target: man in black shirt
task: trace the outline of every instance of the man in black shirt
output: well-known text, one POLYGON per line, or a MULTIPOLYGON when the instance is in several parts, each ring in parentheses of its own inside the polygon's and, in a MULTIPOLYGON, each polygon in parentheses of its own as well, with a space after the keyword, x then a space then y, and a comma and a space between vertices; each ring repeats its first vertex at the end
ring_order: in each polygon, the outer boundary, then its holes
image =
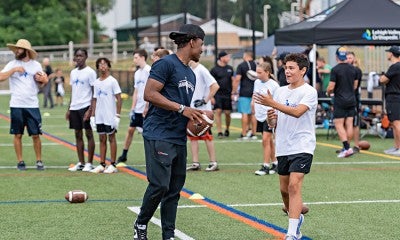
POLYGON ((336 52, 336 59, 338 63, 335 67, 332 68, 330 81, 326 91, 328 95, 334 94, 334 124, 339 137, 343 144, 343 148, 337 157, 344 158, 353 155, 353 150, 350 146, 349 141, 353 134, 353 119, 355 114, 356 100, 354 92, 357 87, 358 83, 355 67, 347 63, 347 50, 343 47, 339 47, 336 52))
POLYGON ((394 143, 393 147, 384 151, 387 154, 395 155, 396 156, 400 156, 400 46, 391 46, 390 49, 386 50, 388 59, 392 64, 389 68, 387 72, 380 77, 380 83, 385 84, 386 86, 385 96, 386 106, 386 111, 388 115, 389 120, 393 128, 394 143))
POLYGON ((220 87, 214 97, 215 101, 214 105, 216 125, 217 125, 218 137, 220 138, 229 136, 229 129, 231 121, 232 101, 231 103, 232 97, 231 99, 233 76, 234 74, 233 67, 228 64, 230 60, 230 54, 223 51, 218 54, 218 60, 216 66, 211 69, 210 74, 215 78, 217 82, 220 87), (226 132, 222 133, 222 111, 225 115, 225 131, 226 132))

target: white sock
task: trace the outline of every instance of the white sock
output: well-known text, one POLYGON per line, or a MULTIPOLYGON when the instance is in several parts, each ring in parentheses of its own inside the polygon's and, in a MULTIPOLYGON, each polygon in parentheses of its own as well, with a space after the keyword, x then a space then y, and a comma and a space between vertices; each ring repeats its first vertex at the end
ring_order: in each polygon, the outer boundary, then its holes
POLYGON ((273 163, 273 164, 278 165, 278 161, 276 159, 273 163))
POLYGON ((299 219, 297 219, 289 218, 289 225, 287 234, 292 236, 296 236, 296 233, 299 222, 299 219))
POLYGON ((266 163, 263 163, 263 167, 264 166, 268 168, 270 167, 270 164, 266 163))

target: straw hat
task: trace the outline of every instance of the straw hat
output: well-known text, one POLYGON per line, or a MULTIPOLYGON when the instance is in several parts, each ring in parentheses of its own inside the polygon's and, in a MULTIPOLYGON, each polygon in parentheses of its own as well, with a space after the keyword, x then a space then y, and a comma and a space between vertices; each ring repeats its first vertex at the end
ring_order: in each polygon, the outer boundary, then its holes
POLYGON ((28 54, 30 58, 30 59, 34 59, 37 57, 37 53, 36 51, 32 49, 31 44, 28 40, 24 39, 19 39, 16 44, 7 44, 7 46, 9 49, 15 53, 16 53, 18 47, 19 48, 20 48, 28 50, 28 54))

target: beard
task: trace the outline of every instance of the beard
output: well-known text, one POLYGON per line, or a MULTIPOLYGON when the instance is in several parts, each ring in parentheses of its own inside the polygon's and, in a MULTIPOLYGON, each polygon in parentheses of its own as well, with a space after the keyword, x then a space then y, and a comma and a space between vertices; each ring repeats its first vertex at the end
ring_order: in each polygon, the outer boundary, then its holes
POLYGON ((21 53, 18 53, 17 51, 15 58, 17 59, 15 60, 20 60, 24 59, 27 55, 27 50, 25 50, 21 53))

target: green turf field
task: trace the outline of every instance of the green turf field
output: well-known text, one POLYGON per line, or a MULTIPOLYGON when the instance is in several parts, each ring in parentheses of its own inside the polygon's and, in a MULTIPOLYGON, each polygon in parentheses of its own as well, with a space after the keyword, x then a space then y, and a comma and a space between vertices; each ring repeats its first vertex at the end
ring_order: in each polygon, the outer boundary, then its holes
MULTIPOLYGON (((132 224, 136 216, 135 210, 140 207, 143 194, 147 184, 142 174, 145 170, 143 147, 141 135, 135 135, 134 141, 129 152, 128 164, 129 168, 116 174, 108 175, 66 171, 68 165, 77 161, 76 154, 70 144, 74 142, 73 134, 64 118, 66 106, 52 109, 41 109, 43 120, 43 130, 47 133, 42 136, 43 150, 43 160, 47 169, 41 172, 32 169, 22 172, 16 171, 16 161, 13 145, 13 136, 9 135, 8 108, 9 96, 3 94, 0 98, 0 141, 0 181, 2 185, 0 192, 0 239, 97 239, 133 239, 132 224), (89 193, 89 201, 83 204, 69 204, 63 196, 72 189, 80 189, 89 193), (45 112, 50 113, 48 117, 43 116, 45 112)), ((338 159, 334 151, 340 147, 338 139, 326 140, 326 130, 320 129, 318 133, 318 141, 311 173, 306 176, 303 189, 304 200, 310 208, 302 228, 305 239, 399 239, 400 232, 395 225, 400 216, 399 178, 400 158, 383 154, 382 151, 392 146, 392 139, 381 139, 376 136, 369 135, 365 138, 372 146, 370 150, 345 159, 338 159)), ((208 173, 204 171, 188 173, 185 188, 180 202, 176 228, 188 239, 220 240, 225 239, 279 239, 287 226, 287 217, 283 214, 277 175, 263 176, 255 176, 254 172, 261 165, 262 153, 260 141, 238 141, 240 122, 234 119, 230 138, 214 140, 221 171, 208 173), (195 192, 205 197, 204 201, 188 199, 195 192)), ((121 151, 128 123, 128 113, 131 101, 124 101, 122 119, 118 139, 118 156, 121 151)), ((33 166, 35 160, 31 140, 26 134, 23 138, 24 148, 24 159, 28 167, 33 166)), ((153 223, 149 223, 149 239, 161 239, 161 228, 153 223)), ((201 144, 200 159, 204 170, 208 161, 204 144, 201 144)), ((159 219, 159 211, 154 218, 159 219)))

